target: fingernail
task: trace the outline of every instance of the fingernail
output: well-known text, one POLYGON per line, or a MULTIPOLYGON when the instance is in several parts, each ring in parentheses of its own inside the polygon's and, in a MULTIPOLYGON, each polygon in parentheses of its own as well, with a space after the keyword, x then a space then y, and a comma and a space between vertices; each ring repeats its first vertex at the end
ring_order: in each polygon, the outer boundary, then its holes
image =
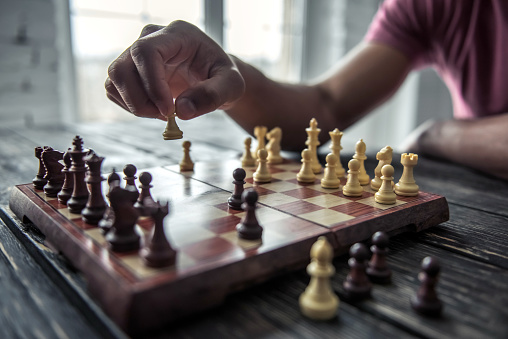
POLYGON ((178 109, 177 113, 180 118, 183 119, 190 119, 196 116, 196 107, 192 101, 186 98, 181 98, 183 99, 178 100, 178 109))

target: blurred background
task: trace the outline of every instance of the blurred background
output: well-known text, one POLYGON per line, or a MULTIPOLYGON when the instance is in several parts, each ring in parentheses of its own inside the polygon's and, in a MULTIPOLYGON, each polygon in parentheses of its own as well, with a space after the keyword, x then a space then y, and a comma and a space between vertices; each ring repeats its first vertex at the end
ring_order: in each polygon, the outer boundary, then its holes
MULTIPOLYGON (((362 40, 381 0, 120 0, 0 0, 0 125, 33 127, 123 121, 134 121, 138 119, 126 113, 108 100, 105 95, 104 84, 109 64, 126 48, 136 40, 143 26, 150 23, 165 25, 176 19, 189 21, 204 30, 229 52, 260 68, 268 76, 286 82, 310 82, 339 61, 341 57, 362 40)), ((398 93, 388 102, 346 132, 342 142, 352 144, 362 137, 376 148, 388 145, 397 146, 414 127, 431 117, 451 118, 452 114, 451 102, 447 89, 432 70, 424 70, 410 75, 398 93)), ((205 119, 225 119, 223 112, 214 112, 205 119)), ((325 131, 332 130, 335 126, 319 126, 325 131)))

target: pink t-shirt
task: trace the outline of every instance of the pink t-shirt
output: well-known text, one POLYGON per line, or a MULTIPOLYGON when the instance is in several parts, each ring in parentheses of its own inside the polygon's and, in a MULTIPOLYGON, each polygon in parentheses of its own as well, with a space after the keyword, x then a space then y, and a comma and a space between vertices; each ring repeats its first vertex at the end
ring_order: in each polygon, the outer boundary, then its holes
POLYGON ((469 118, 508 113, 508 0, 385 0, 374 19, 366 36, 367 41, 382 43, 393 47, 404 53, 411 61, 413 68, 418 69, 429 65, 435 68, 449 88, 454 105, 454 117, 459 118, 469 118))

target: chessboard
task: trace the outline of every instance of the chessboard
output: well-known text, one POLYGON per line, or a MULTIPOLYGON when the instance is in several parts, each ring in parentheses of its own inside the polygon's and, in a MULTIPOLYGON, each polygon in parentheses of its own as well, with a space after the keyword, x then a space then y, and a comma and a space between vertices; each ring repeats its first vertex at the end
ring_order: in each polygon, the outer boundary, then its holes
MULTIPOLYGON (((82 272, 87 281, 90 293, 116 323, 128 333, 133 334, 155 328, 220 304, 228 294, 292 270, 304 267, 309 262, 309 250, 318 237, 325 236, 332 245, 336 255, 345 253, 353 243, 368 240, 376 231, 384 231, 391 235, 408 231, 417 232, 448 220, 449 212, 445 197, 420 191, 416 197, 398 197, 395 205, 382 205, 374 201, 374 192, 366 185, 361 197, 348 197, 343 195, 341 189, 326 189, 321 187, 318 174, 315 183, 301 184, 296 179, 301 163, 285 160, 282 164, 270 165, 271 183, 257 184, 252 179, 255 168, 245 168, 247 174, 245 187, 254 187, 259 195, 256 217, 264 229, 261 240, 252 241, 239 239, 235 228, 246 212, 229 209, 227 201, 233 191, 232 172, 241 165, 239 160, 227 160, 220 162, 194 164, 194 171, 180 172, 179 165, 146 169, 153 177, 151 194, 157 200, 170 202, 170 213, 164 221, 165 232, 177 254, 176 265, 165 268, 149 268, 143 264, 137 251, 117 253, 110 250, 100 229, 84 222, 79 214, 73 214, 55 198, 50 198, 31 184, 17 185, 11 194, 10 208, 23 222, 32 222, 45 236, 48 247, 61 251, 76 268, 82 272)), ((136 227, 140 234, 147 235, 153 224, 148 217, 140 217, 136 227)))

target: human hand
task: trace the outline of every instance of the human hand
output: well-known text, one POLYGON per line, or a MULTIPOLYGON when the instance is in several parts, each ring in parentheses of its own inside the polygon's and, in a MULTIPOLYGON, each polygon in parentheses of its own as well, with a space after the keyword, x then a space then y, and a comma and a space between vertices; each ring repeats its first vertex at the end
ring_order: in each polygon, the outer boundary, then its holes
POLYGON ((139 38, 116 59, 109 67, 105 86, 108 98, 121 107, 137 116, 155 118, 166 120, 166 116, 176 111, 178 118, 188 120, 220 108, 228 108, 243 95, 245 88, 244 80, 230 57, 209 37, 195 26, 183 21, 175 21, 166 27, 153 25, 145 26, 139 38))

